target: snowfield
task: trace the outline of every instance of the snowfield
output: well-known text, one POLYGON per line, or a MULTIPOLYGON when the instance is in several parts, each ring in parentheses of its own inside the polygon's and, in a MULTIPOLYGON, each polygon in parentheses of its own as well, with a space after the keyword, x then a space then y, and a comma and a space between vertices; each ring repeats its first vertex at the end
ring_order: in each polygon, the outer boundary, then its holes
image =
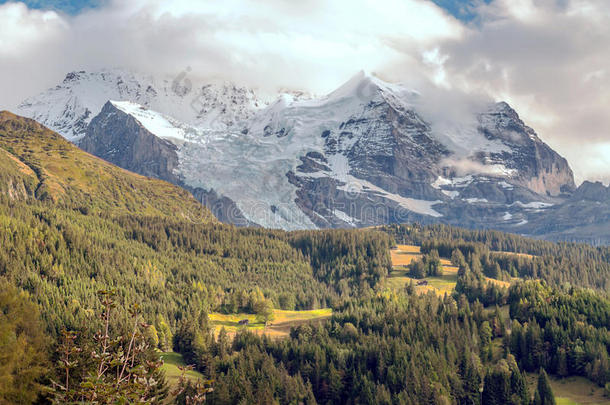
POLYGON ((227 83, 214 84, 189 81, 190 86, 185 86, 186 77, 156 77, 122 69, 106 69, 96 72, 70 72, 61 84, 23 102, 16 109, 16 113, 34 119, 53 130, 61 134, 70 141, 76 142, 85 135, 87 126, 94 117, 98 115, 105 103, 110 100, 127 101, 140 105, 184 123, 201 128, 225 129, 252 116, 254 112, 266 106, 268 102, 258 99, 253 90, 227 83))

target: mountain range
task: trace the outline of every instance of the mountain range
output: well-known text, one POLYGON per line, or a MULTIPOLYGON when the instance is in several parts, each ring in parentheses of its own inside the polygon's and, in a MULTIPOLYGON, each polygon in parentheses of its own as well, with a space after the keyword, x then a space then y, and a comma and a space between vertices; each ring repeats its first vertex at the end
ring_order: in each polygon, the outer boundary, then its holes
POLYGON ((330 94, 316 97, 296 92, 281 93, 274 98, 260 96, 254 90, 229 83, 194 83, 184 78, 162 78, 116 69, 96 72, 70 72, 61 84, 21 103, 15 112, 40 122, 88 152, 128 170, 174 183, 188 190, 222 221, 242 225, 289 229, 363 227, 399 222, 443 223, 479 229, 490 228, 553 240, 582 241, 605 244, 610 242, 610 189, 599 183, 585 182, 577 188, 568 162, 539 138, 534 130, 522 121, 516 111, 504 102, 480 104, 475 111, 450 104, 446 114, 429 114, 430 99, 407 86, 385 82, 362 71, 330 94))

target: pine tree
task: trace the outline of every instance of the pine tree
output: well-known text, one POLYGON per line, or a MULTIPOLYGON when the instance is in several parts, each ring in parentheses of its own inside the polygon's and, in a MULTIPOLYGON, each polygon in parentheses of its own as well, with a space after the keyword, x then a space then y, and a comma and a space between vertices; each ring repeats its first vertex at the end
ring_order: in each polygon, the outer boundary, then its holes
POLYGON ((473 353, 463 353, 462 356, 460 369, 463 383, 463 397, 460 402, 468 404, 480 404, 480 392, 481 378, 479 370, 479 360, 477 355, 473 353))
POLYGON ((54 403, 155 403, 162 402, 167 395, 164 373, 160 372, 161 363, 156 352, 147 344, 144 332, 148 325, 142 322, 139 308, 136 304, 129 310, 131 329, 126 336, 114 336, 110 326, 114 314, 116 291, 98 291, 103 310, 101 316, 102 322, 94 336, 82 336, 80 340, 81 346, 75 345, 77 333, 65 331, 63 342, 59 347, 60 367, 62 380, 54 383, 53 397, 54 403), (87 356, 86 373, 82 376, 72 372, 75 364, 75 357, 79 352, 87 356), (84 349, 90 346, 94 349, 90 352, 84 349))
POLYGON ((505 360, 501 360, 495 367, 491 369, 485 377, 484 383, 484 387, 482 395, 482 403, 486 405, 503 405, 509 403, 510 399, 510 371, 505 360))
POLYGON ((537 392, 536 392, 538 400, 540 405, 555 405, 556 403, 555 398, 553 393, 549 382, 548 377, 544 369, 540 369, 537 387, 537 392))
POLYGON ((492 330, 490 325, 488 321, 484 321, 481 325, 479 332, 481 342, 482 350, 487 348, 491 343, 492 334, 492 330))
POLYGON ((529 405, 530 399, 526 379, 519 369, 514 357, 510 353, 507 357, 507 361, 509 365, 511 372, 511 403, 515 405, 529 405))

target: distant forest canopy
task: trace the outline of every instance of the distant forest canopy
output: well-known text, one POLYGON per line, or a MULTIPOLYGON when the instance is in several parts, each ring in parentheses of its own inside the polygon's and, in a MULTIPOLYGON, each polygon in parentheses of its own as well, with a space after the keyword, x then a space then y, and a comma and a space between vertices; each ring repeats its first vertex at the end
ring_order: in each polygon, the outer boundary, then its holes
POLYGON ((330 321, 318 326, 305 325, 295 328, 288 339, 273 340, 244 332, 238 334, 232 344, 218 340, 195 350, 194 358, 203 373, 216 381, 216 388, 209 398, 213 404, 245 403, 262 403, 276 399, 283 403, 314 398, 319 403, 348 404, 411 404, 434 403, 479 404, 537 404, 531 400, 537 396, 546 397, 546 404, 553 398, 545 381, 533 390, 525 383, 525 371, 541 373, 541 379, 546 380, 545 370, 558 376, 584 376, 601 386, 610 382, 610 364, 608 360, 610 341, 607 325, 600 325, 610 314, 608 302, 595 297, 593 293, 577 293, 576 298, 560 293, 557 300, 545 301, 556 292, 537 281, 529 281, 510 288, 510 314, 506 315, 498 308, 486 311, 478 301, 470 302, 463 295, 438 297, 433 294, 381 294, 372 299, 354 300, 338 308, 330 321), (292 391, 290 387, 310 387, 305 393, 292 391), (539 324, 534 317, 544 313, 539 324))
POLYGON ((397 243, 419 245, 423 254, 435 250, 443 257, 450 257, 456 248, 465 256, 474 255, 476 260, 490 266, 498 264, 505 276, 519 277, 529 279, 541 279, 555 286, 567 284, 595 289, 603 293, 610 293, 610 246, 594 246, 578 243, 557 243, 532 239, 517 235, 490 230, 468 230, 445 225, 406 225, 391 225, 376 227, 391 235, 397 243), (525 255, 504 255, 496 252, 506 252, 521 253, 525 255))

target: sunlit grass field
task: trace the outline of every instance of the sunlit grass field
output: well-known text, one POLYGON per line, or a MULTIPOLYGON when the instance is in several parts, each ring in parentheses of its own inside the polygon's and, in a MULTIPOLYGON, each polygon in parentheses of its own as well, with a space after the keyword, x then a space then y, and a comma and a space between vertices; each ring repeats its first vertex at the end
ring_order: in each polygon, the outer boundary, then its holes
POLYGON ((509 252, 501 251, 492 251, 491 254, 496 255, 501 255, 516 256, 531 259, 535 257, 537 257, 533 255, 524 253, 509 252))
POLYGON ((406 270, 393 270, 386 281, 386 285, 390 288, 395 289, 404 289, 408 283, 412 281, 415 286, 415 290, 419 293, 425 293, 429 291, 433 291, 439 295, 443 295, 446 293, 450 293, 454 290, 457 280, 457 273, 449 273, 434 277, 427 277, 421 280, 409 277, 406 270), (424 280, 427 281, 427 285, 423 285, 417 286, 417 283, 424 280))
POLYGON ((223 326, 229 334, 233 334, 239 330, 246 329, 255 333, 264 334, 274 337, 278 337, 287 336, 291 327, 307 322, 319 321, 328 318, 332 315, 332 308, 298 311, 282 310, 274 309, 274 318, 266 328, 262 322, 258 322, 255 314, 248 314, 244 313, 232 314, 211 313, 208 317, 217 334, 223 326), (248 319, 248 325, 239 325, 239 320, 248 319))
MULTIPOLYGON (((603 389, 585 378, 581 377, 571 377, 560 379, 550 376, 549 381, 552 389, 555 396, 557 405, 586 405, 601 404, 606 405, 610 404, 610 398, 604 396, 603 389)), ((538 375, 535 373, 528 373, 527 378, 530 389, 530 393, 534 394, 538 375)))
POLYGON ((391 255, 393 270, 386 281, 386 287, 393 289, 404 289, 407 284, 412 281, 415 286, 416 293, 426 293, 433 290, 437 295, 442 295, 451 293, 455 287, 457 280, 457 267, 453 266, 449 260, 445 258, 441 259, 441 263, 443 268, 443 275, 434 277, 428 277, 422 280, 409 277, 406 267, 412 261, 417 259, 422 256, 419 246, 409 245, 398 245, 396 249, 391 250, 391 255), (423 285, 417 286, 416 284, 424 280, 427 281, 427 285, 423 285))
MULTIPOLYGON (((181 354, 174 352, 161 352, 160 355, 161 361, 162 359, 164 363, 162 369, 165 373, 167 379, 168 385, 172 386, 176 384, 181 376, 182 372, 179 368, 179 366, 185 366, 184 361, 181 354)), ((193 370, 185 372, 185 376, 190 379, 195 380, 199 378, 203 378, 202 374, 193 370)))
MULTIPOLYGON (((433 277, 427 277, 421 280, 409 277, 407 267, 410 263, 422 256, 419 246, 409 245, 397 245, 397 248, 391 250, 391 256, 393 269, 386 281, 386 286, 391 289, 404 289, 407 284, 412 281, 414 283, 416 292, 420 293, 426 293, 432 291, 441 296, 445 294, 450 294, 455 288, 457 281, 457 276, 458 268, 452 265, 451 261, 447 258, 441 258, 443 273, 441 276, 433 277), (427 281, 427 285, 416 285, 423 280, 427 281)), ((509 287, 511 282, 497 280, 485 277, 487 281, 503 287, 509 287)), ((521 255, 526 257, 530 255, 515 253, 515 255, 521 255)), ((503 254, 511 254, 504 252, 496 252, 503 254)))
POLYGON ((393 266, 405 266, 411 263, 415 259, 421 256, 420 250, 420 246, 406 245, 397 245, 397 249, 393 249, 390 253, 393 266))

